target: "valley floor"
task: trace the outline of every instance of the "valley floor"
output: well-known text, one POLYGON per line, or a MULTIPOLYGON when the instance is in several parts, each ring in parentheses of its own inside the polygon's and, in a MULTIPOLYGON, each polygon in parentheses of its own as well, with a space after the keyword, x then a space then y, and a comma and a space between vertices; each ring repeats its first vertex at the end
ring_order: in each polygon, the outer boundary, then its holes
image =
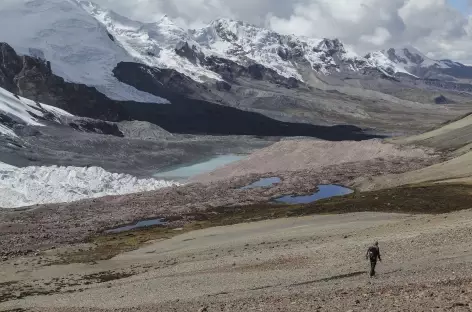
POLYGON ((57 265, 38 265, 53 254, 55 250, 34 257, 13 259, 4 262, 0 268, 1 288, 0 311, 102 311, 424 311, 468 311, 472 303, 472 247, 470 243, 472 236, 472 210, 439 215, 420 215, 373 213, 357 213, 341 215, 327 215, 273 220, 204 229, 179 235, 167 240, 153 242, 137 250, 122 254, 110 260, 81 264, 57 265), (379 240, 383 261, 378 266, 378 276, 370 280, 367 274, 368 264, 364 258, 366 248, 375 240, 379 240))
MULTIPOLYGON (((440 161, 445 155, 435 153, 431 154, 421 149, 411 148, 392 148, 392 145, 379 142, 346 143, 342 142, 335 144, 317 141, 288 141, 255 153, 246 161, 242 161, 235 171, 242 176, 229 176, 223 180, 208 184, 192 183, 183 186, 166 188, 151 192, 83 200, 75 202, 28 207, 18 210, 0 209, 0 256, 13 257, 41 249, 60 246, 70 243, 78 243, 104 230, 146 219, 169 218, 172 227, 189 224, 207 211, 221 207, 233 207, 268 202, 281 196, 294 194, 303 195, 314 193, 320 184, 333 184, 349 186, 355 181, 356 177, 373 177, 388 173, 401 173, 425 167, 440 161), (281 177, 281 183, 269 188, 240 189, 263 177, 281 177), (302 156, 291 161, 284 158, 286 148, 292 149, 294 145, 303 147, 302 156), (247 170, 247 165, 256 165, 261 155, 267 161, 256 171, 247 170), (339 152, 339 145, 351 145, 352 154, 345 158, 345 153, 339 152), (337 154, 333 155, 328 152, 320 153, 319 145, 327 145, 333 150, 338 150, 337 154), (321 158, 327 158, 322 167, 314 165, 321 158), (291 163, 294 167, 289 169, 287 162, 291 163), (375 159, 372 154, 380 156, 375 159)), ((202 179, 209 182, 220 175, 210 175, 208 181, 203 174, 202 179)))

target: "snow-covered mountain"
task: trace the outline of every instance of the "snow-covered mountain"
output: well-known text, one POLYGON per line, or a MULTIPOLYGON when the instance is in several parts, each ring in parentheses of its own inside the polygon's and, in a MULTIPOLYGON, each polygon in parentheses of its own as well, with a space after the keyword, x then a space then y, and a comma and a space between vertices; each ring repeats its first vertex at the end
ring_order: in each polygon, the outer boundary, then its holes
POLYGON ((416 77, 425 77, 424 70, 417 70, 421 68, 448 69, 464 65, 450 61, 437 61, 431 59, 413 47, 406 47, 374 52, 362 57, 357 54, 337 39, 309 38, 292 35, 284 35, 240 21, 223 18, 214 21, 201 29, 191 30, 182 29, 166 16, 154 23, 142 23, 134 21, 102 8, 89 1, 78 1, 80 6, 104 26, 114 39, 134 60, 152 67, 173 69, 199 82, 207 79, 218 80, 224 79, 218 73, 213 71, 206 61, 209 56, 232 61, 246 67, 252 64, 257 64, 274 71, 282 77, 293 78, 303 82, 307 70, 318 74, 327 75, 334 73, 364 72, 365 69, 376 70, 390 76, 400 73, 416 77))
POLYGON ((206 68, 204 62, 205 57, 215 56, 221 58, 230 60, 244 66, 256 63, 275 71, 282 76, 304 81, 300 70, 304 65, 308 65, 317 72, 325 74, 343 69, 355 71, 366 67, 366 60, 358 56, 352 51, 345 48, 339 40, 317 39, 281 35, 275 32, 239 21, 227 19, 219 19, 200 29, 194 30, 186 30, 179 27, 166 16, 154 23, 142 23, 130 20, 111 11, 106 10, 89 1, 79 1, 80 6, 103 25, 111 35, 134 59, 147 65, 162 68, 170 68, 186 75, 197 81, 208 79, 222 80, 221 76, 206 68))
POLYGON ((380 51, 369 53, 366 57, 379 67, 391 74, 404 73, 412 75, 419 78, 450 80, 454 80, 456 78, 472 78, 472 68, 457 62, 449 60, 435 60, 430 58, 412 46, 406 46, 402 47, 391 48, 380 51))
POLYGON ((213 56, 230 60, 244 66, 251 64, 258 64, 275 71, 283 77, 292 77, 303 82, 303 74, 307 68, 321 74, 343 71, 358 71, 367 67, 377 67, 376 63, 357 55, 338 40, 308 38, 282 35, 272 31, 242 22, 226 19, 219 19, 200 29, 194 30, 186 30, 177 26, 166 16, 154 23, 143 23, 134 21, 102 8, 92 2, 77 0, 19 0, 0 4, 0 41, 9 43, 18 53, 43 58, 51 62, 53 72, 69 81, 94 86, 109 97, 118 100, 132 100, 144 102, 165 102, 164 100, 140 91, 119 82, 112 74, 113 68, 120 62, 137 62, 152 67, 173 69, 199 82, 207 80, 222 80, 221 76, 207 67, 204 59, 213 56), (11 25, 18 25, 14 32, 10 31, 11 25), (17 23, 19 19, 28 21, 28 23, 17 23))
POLYGON ((226 19, 219 19, 204 28, 192 31, 194 40, 198 42, 203 53, 229 59, 243 65, 250 63, 257 63, 274 70, 282 76, 296 78, 297 80, 304 81, 300 69, 307 64, 315 71, 325 74, 345 68, 349 70, 356 71, 365 66, 364 60, 351 51, 346 49, 339 40, 318 39, 281 35, 270 30, 257 27, 243 22, 226 19))
POLYGON ((432 60, 412 47, 391 49, 370 53, 363 58, 336 39, 308 38, 291 35, 282 35, 273 31, 230 19, 219 19, 200 29, 192 30, 183 29, 175 24, 166 16, 153 23, 140 23, 100 7, 90 1, 74 0, 18 0, 0 4, 0 41, 9 43, 18 53, 43 58, 51 62, 53 73, 69 81, 93 86, 112 99, 165 103, 164 99, 138 90, 117 80, 112 73, 119 62, 136 62, 155 68, 172 69, 200 83, 208 81, 220 81, 225 79, 208 64, 208 58, 213 57, 230 61, 245 67, 256 64, 274 71, 280 76, 304 81, 304 75, 312 73, 323 75, 356 72, 363 73, 365 69, 376 70, 388 75, 400 73, 421 77, 425 76, 423 68, 450 69, 453 62, 432 60), (11 25, 18 25, 14 32, 10 31, 11 25), (29 23, 16 23, 21 19, 29 23))

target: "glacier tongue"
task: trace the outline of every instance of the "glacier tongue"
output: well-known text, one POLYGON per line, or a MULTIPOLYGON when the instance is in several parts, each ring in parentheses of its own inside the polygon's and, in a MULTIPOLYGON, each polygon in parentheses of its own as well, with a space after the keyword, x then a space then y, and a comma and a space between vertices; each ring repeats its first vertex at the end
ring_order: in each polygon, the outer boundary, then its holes
MULTIPOLYGON (((59 108, 44 104, 38 103, 28 99, 14 95, 14 94, 0 87, 0 114, 3 114, 17 122, 35 126, 44 126, 33 116, 44 117, 47 113, 53 115, 57 121, 65 117, 74 117, 73 115, 59 108)), ((0 123, 0 134, 11 136, 16 136, 12 129, 6 125, 0 123)))
POLYGON ((152 179, 138 179, 130 175, 124 174, 110 173, 99 167, 59 167, 55 166, 47 167, 32 167, 18 168, 0 163, 0 207, 7 208, 14 208, 39 204, 69 202, 90 198, 95 198, 110 195, 118 195, 148 191, 156 190, 161 188, 180 185, 175 182, 152 179))

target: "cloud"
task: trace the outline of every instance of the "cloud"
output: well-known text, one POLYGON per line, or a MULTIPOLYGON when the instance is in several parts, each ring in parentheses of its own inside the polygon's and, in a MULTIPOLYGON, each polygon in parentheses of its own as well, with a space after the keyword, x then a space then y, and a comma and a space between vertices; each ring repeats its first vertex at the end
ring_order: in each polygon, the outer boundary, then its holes
POLYGON ((386 29, 382 27, 377 27, 372 35, 361 35, 360 40, 365 42, 379 46, 383 46, 391 37, 391 36, 390 32, 386 29))
MULTIPOLYGON (((192 28, 199 27, 216 18, 225 17, 243 20, 260 26, 264 26, 285 34, 293 34, 321 38, 338 38, 348 45, 355 47, 356 51, 361 54, 370 51, 392 46, 413 45, 431 57, 440 58, 454 58, 460 60, 472 60, 472 18, 454 8, 448 0, 237 0, 96 0, 96 2, 131 18, 143 21, 154 21, 167 14, 182 26, 192 28)), ((472 5, 472 0, 467 1, 472 5)))

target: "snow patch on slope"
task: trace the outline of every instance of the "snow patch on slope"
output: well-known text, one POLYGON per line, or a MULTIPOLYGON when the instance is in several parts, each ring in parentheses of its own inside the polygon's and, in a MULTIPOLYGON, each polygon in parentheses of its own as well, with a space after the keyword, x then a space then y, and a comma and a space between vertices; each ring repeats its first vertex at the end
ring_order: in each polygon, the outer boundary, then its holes
POLYGON ((386 74, 392 76, 397 73, 402 73, 410 75, 416 77, 416 76, 412 74, 407 70, 405 68, 402 64, 398 64, 390 60, 383 52, 377 51, 378 52, 373 52, 366 55, 366 58, 372 67, 376 67, 386 74))
POLYGON ((125 174, 110 173, 99 167, 58 167, 54 166, 48 167, 32 167, 18 168, 0 163, 0 207, 7 208, 14 208, 39 204, 69 202, 90 198, 94 198, 112 195, 118 195, 156 190, 165 187, 178 186, 179 183, 161 180, 151 179, 138 179, 133 176, 125 174))
POLYGON ((110 98, 117 100, 128 100, 144 102, 169 103, 166 100, 137 90, 118 81, 113 75, 112 70, 120 61, 133 61, 132 57, 109 37, 106 29, 78 5, 75 0, 19 0, 15 1, 0 1, 0 41, 8 43, 20 54, 43 58, 51 62, 53 73, 71 82, 80 83, 95 87, 110 98))
MULTIPOLYGON (((47 114, 52 114, 58 121, 63 117, 73 117, 75 116, 59 108, 44 104, 41 104, 25 98, 17 96, 10 92, 0 87, 0 113, 4 114, 18 123, 36 126, 43 126, 35 116, 43 117, 47 114)), ((16 136, 12 129, 5 125, 0 123, 0 134, 11 136, 16 136)))

